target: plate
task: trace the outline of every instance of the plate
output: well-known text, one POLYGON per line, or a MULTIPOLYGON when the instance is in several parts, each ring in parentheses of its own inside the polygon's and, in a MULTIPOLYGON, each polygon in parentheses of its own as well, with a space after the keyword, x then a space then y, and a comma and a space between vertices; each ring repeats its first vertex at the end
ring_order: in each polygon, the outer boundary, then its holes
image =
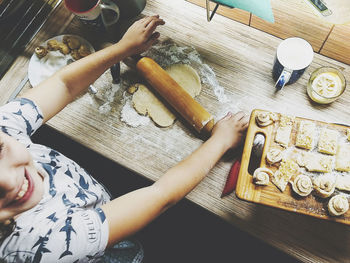
MULTIPOLYGON (((52 75, 67 64, 67 61, 72 58, 71 54, 64 55, 59 51, 48 51, 48 54, 40 60, 34 52, 31 58, 28 67, 28 78, 32 86, 38 85, 39 83, 52 75)), ((75 35, 60 35, 49 39, 40 45, 46 47, 49 40, 56 40, 62 42, 64 36, 70 36, 79 39, 80 42, 90 48, 91 53, 95 52, 93 46, 86 40, 79 36, 75 35)))

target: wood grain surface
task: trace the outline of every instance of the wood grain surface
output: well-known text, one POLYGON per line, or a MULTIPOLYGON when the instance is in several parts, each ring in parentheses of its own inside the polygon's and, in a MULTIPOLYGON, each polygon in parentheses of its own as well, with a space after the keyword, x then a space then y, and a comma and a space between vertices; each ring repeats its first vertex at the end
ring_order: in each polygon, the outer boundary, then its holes
POLYGON ((312 46, 315 52, 318 52, 326 39, 331 29, 332 25, 316 16, 311 8, 302 0, 272 0, 271 3, 275 19, 275 23, 270 23, 265 21, 258 17, 253 15, 251 21, 251 26, 283 39, 290 37, 301 37, 308 41, 312 46))
POLYGON ((346 24, 348 25, 335 25, 323 47, 320 53, 326 56, 330 57, 348 64, 350 64, 350 24, 346 24))
MULTIPOLYGON (((347 109, 350 104, 350 95, 348 90, 335 102, 326 106, 317 105, 310 101, 306 93, 306 85, 311 72, 322 66, 332 66, 341 70, 346 78, 350 80, 350 66, 316 53, 312 63, 301 78, 294 84, 285 86, 280 92, 275 92, 271 72, 276 48, 282 40, 269 34, 219 15, 208 23, 201 7, 182 1, 149 0, 141 16, 158 14, 165 19, 166 24, 158 29, 162 40, 170 38, 180 44, 193 47, 199 52, 204 64, 208 65, 214 72, 219 86, 223 88, 225 100, 219 100, 213 85, 203 83, 202 92, 196 99, 217 121, 225 112, 241 110, 249 114, 256 108, 264 109, 327 122, 349 123, 349 113, 347 109)), ((180 119, 171 127, 162 129, 151 123, 137 127, 132 127, 121 121, 121 111, 126 101, 122 96, 112 102, 112 112, 103 115, 94 104, 103 105, 104 101, 86 94, 73 102, 48 122, 49 126, 106 157, 155 182, 170 168, 196 149, 202 142, 194 131, 180 119)), ((218 163, 209 174, 186 198, 192 201, 237 227, 304 262, 349 262, 350 254, 350 229, 344 225, 241 200, 233 194, 220 198, 229 170, 236 156, 228 153, 218 163)), ((76 18, 71 23, 58 26, 46 27, 37 35, 43 39, 63 33, 76 34, 87 39, 96 48, 103 41, 110 40, 111 35, 94 35, 85 30, 76 18)), ((0 82, 1 96, 2 103, 7 100, 7 96, 25 76, 27 63, 32 53, 27 53, 25 57, 19 59, 6 76, 0 82)), ((111 78, 108 70, 95 85, 99 90, 111 86, 111 78)), ((127 87, 123 86, 118 93, 122 94, 127 87)))
MULTIPOLYGON (((230 8, 225 6, 220 5, 217 10, 216 13, 224 16, 239 22, 249 25, 250 21, 251 14, 248 12, 244 10, 234 8, 230 8)), ((206 8, 206 1, 204 0, 185 0, 187 1, 200 6, 204 8, 206 8)), ((210 3, 210 7, 211 11, 213 10, 216 5, 215 3, 211 2, 210 3)), ((206 13, 203 9, 203 16, 207 17, 206 16, 206 13)), ((214 15, 213 20, 215 16, 216 15, 214 15)))
MULTIPOLYGON (((265 127, 259 127, 256 123, 255 119, 257 115, 261 110, 256 109, 251 113, 250 123, 245 142, 245 145, 242 157, 241 167, 237 184, 236 193, 239 198, 245 200, 270 206, 323 219, 350 225, 350 211, 339 217, 333 217, 329 215, 327 208, 329 198, 320 198, 312 194, 302 198, 297 196, 293 191, 290 183, 282 193, 271 181, 268 186, 259 186, 254 184, 248 168, 254 139, 256 134, 260 133, 265 136, 265 143, 261 158, 260 167, 265 167, 274 172, 279 168, 275 165, 269 165, 266 160, 266 154, 270 148, 281 148, 274 140, 278 123, 273 124, 265 127)), ((298 123, 304 120, 314 122, 318 129, 325 128, 329 128, 337 131, 344 136, 348 127, 319 121, 296 117, 293 125, 288 150, 295 145, 298 123)), ((291 181, 295 180, 293 175, 291 181)))

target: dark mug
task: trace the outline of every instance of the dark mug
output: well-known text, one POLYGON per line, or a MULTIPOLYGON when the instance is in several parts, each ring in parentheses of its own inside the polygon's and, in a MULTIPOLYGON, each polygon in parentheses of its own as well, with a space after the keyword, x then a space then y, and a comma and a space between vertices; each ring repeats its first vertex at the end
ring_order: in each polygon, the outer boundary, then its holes
POLYGON ((119 7, 111 0, 64 0, 65 5, 67 9, 76 15, 84 24, 91 25, 103 28, 110 26, 118 22, 120 15, 119 7))
POLYGON ((113 0, 118 6, 120 10, 120 13, 121 19, 128 19, 133 18, 140 14, 143 10, 144 9, 146 4, 146 0, 113 0))
POLYGON ((305 40, 301 38, 295 37, 284 39, 279 45, 275 57, 274 64, 272 72, 273 78, 276 81, 275 88, 279 90, 283 88, 285 85, 294 83, 300 78, 306 69, 311 63, 313 59, 314 53, 312 48, 310 44, 305 40))

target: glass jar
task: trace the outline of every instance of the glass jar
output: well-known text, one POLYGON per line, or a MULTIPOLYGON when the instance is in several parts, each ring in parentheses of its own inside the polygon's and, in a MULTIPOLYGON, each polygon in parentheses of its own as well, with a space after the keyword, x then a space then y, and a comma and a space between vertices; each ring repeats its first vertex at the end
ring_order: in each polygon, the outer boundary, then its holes
POLYGON ((307 93, 312 100, 317 103, 322 104, 326 104, 330 103, 334 101, 342 95, 345 90, 346 85, 346 81, 344 76, 338 69, 331 67, 322 67, 317 69, 312 73, 308 82, 307 89, 307 93))

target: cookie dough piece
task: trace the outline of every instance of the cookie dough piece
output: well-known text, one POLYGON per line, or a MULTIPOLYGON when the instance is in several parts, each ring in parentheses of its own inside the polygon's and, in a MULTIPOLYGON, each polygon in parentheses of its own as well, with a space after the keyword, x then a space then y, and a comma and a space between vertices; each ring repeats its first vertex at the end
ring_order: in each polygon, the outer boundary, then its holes
MULTIPOLYGON (((148 114, 153 121, 157 124, 162 127, 167 127, 173 124, 176 117, 173 113, 169 111, 166 107, 147 87, 143 85, 139 85, 138 89, 133 95, 132 101, 135 109, 141 114, 146 115, 148 114)), ((176 64, 171 66, 166 70, 169 75, 186 91, 193 97, 199 94, 201 90, 201 84, 199 76, 195 70, 188 65, 184 64, 176 64)))
POLYGON ((270 178, 273 174, 273 173, 270 169, 262 167, 260 167, 255 170, 253 174, 253 182, 258 185, 268 185, 270 178))
POLYGON ((350 145, 346 144, 343 144, 339 145, 337 150, 335 166, 335 170, 340 171, 346 172, 350 171, 350 145))
POLYGON ((315 191, 317 195, 323 198, 326 198, 332 195, 335 189, 336 181, 336 176, 334 175, 323 175, 316 177, 313 181, 315 191))
POLYGON ((174 64, 166 69, 166 72, 183 88, 192 96, 190 97, 194 97, 200 94, 201 88, 201 83, 200 78, 198 74, 195 69, 194 69, 190 66, 186 64, 174 64))
POLYGON ((292 160, 288 159, 286 160, 282 160, 281 164, 279 168, 274 174, 271 180, 279 189, 279 190, 283 192, 292 176, 298 174, 299 172, 299 167, 297 163, 292 160))
POLYGON ((350 191, 350 175, 348 174, 339 174, 337 177, 336 184, 336 188, 340 190, 350 191))
POLYGON ((286 126, 278 127, 277 132, 276 130, 275 140, 277 143, 284 147, 288 147, 288 143, 289 144, 292 127, 293 126, 288 125, 286 126))
POLYGON ((318 144, 318 151, 322 153, 330 154, 331 155, 335 155, 337 150, 338 134, 339 134, 338 131, 325 128, 321 131, 320 138, 318 144))
POLYGON ((303 153, 299 159, 298 158, 298 163, 300 166, 304 166, 308 171, 313 172, 321 172, 325 173, 333 171, 332 170, 332 166, 333 160, 332 156, 327 156, 322 154, 307 152, 308 153, 303 153))
POLYGON ((282 150, 277 148, 270 148, 266 155, 266 159, 269 164, 272 164, 280 162, 282 159, 282 150))
POLYGON ((311 193, 313 189, 313 185, 312 181, 309 176, 303 174, 299 174, 294 180, 292 186, 293 191, 299 195, 303 197, 307 196, 311 193))
POLYGON ((284 147, 288 147, 289 142, 292 129, 294 122, 294 117, 293 117, 286 115, 281 115, 280 117, 279 126, 276 132, 275 138, 275 142, 279 143, 280 145, 284 147))
POLYGON ((346 196, 342 194, 338 194, 340 195, 336 195, 331 198, 328 203, 328 210, 331 216, 339 216, 347 212, 349 208, 349 204, 348 200, 346 196))
POLYGON ((308 121, 302 121, 299 123, 299 127, 297 132, 296 141, 296 146, 302 148, 307 149, 309 150, 313 148, 313 143, 315 135, 315 130, 316 126, 314 122, 308 121))
POLYGON ((173 113, 169 111, 163 103, 145 86, 140 84, 137 91, 133 94, 132 101, 133 105, 137 112, 143 115, 149 115, 152 120, 161 127, 167 127, 173 124, 176 117, 173 113))

